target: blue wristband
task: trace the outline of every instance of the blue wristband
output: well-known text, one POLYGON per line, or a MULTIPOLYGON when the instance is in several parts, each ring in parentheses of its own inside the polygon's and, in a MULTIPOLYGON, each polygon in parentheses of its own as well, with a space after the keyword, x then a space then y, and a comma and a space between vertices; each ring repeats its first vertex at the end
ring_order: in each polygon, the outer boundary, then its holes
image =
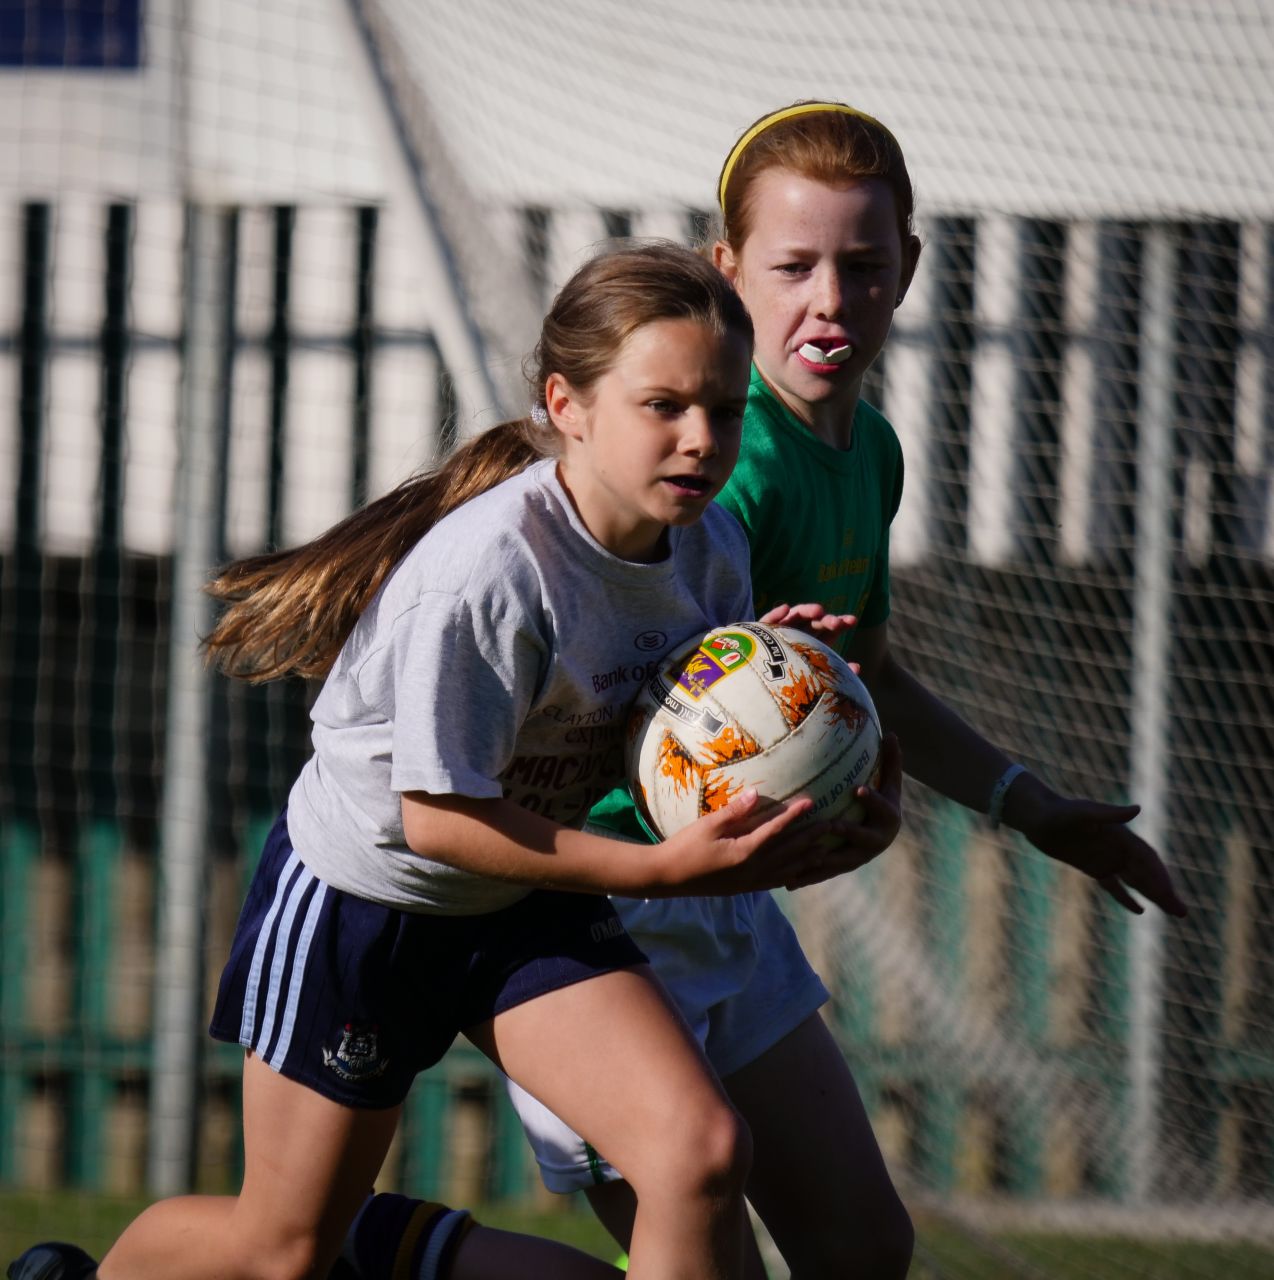
POLYGON ((1019 763, 1014 763, 1007 768, 994 784, 990 794, 988 809, 988 818, 991 829, 996 829, 1000 826, 1007 792, 1018 776, 1027 771, 1025 766, 1019 763))

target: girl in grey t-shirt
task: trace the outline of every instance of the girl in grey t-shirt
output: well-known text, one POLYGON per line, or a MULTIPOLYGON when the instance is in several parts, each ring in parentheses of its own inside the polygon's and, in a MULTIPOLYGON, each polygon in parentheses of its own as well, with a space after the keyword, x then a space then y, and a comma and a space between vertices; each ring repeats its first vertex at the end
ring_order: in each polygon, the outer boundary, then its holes
MULTIPOLYGON (((579 830, 591 803, 620 779, 619 718, 651 661, 699 630, 750 615, 746 546, 733 518, 710 505, 736 458, 750 362, 751 324, 739 300, 708 263, 675 246, 646 246, 593 260, 563 288, 542 328, 532 418, 488 431, 435 473, 408 483, 304 547, 231 565, 212 587, 229 605, 208 646, 229 673, 257 681, 287 674, 327 677, 314 709, 314 749, 265 848, 221 982, 211 1033, 245 1045, 243 1197, 170 1199, 131 1224, 99 1266, 102 1278, 325 1275, 379 1169, 413 1076, 436 1061, 460 1031, 624 1168, 640 1199, 629 1274, 725 1278, 739 1269, 748 1137, 703 1058, 616 918, 606 897, 726 893, 813 882, 847 869, 825 844, 788 830, 808 801, 759 815, 751 792, 655 848, 628 844, 579 830)), ((463 1236, 445 1213, 401 1234, 412 1275, 423 1258, 437 1275, 463 1236)), ((93 1264, 72 1250, 38 1273, 52 1280, 93 1264)), ((17 1263, 17 1280, 50 1262, 38 1247, 17 1263)))

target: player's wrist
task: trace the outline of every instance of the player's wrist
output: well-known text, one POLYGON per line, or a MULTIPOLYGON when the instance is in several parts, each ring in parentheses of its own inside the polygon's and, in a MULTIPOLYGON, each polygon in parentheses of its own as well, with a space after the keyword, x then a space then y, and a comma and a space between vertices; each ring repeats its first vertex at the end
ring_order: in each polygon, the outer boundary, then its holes
POLYGON ((987 813, 993 827, 1001 826, 1027 834, 1038 823, 1049 809, 1050 801, 1056 793, 1025 767, 1020 767, 1006 782, 1003 773, 997 781, 997 785, 1003 784, 995 814, 987 813))
MULTIPOLYGON (((997 777, 991 786, 988 795, 986 812, 988 824, 993 831, 1004 824, 1015 826, 1009 814, 1011 799, 1015 791, 1020 795, 1023 783, 1029 776, 1026 766, 1013 761, 997 777)), ((1015 810, 1021 806, 1013 805, 1015 810)))
POLYGON ((652 898, 677 895, 679 884, 678 868, 685 859, 678 859, 674 845, 676 837, 653 844, 639 844, 632 841, 616 839, 608 842, 618 847, 606 853, 611 868, 609 893, 615 897, 652 898))

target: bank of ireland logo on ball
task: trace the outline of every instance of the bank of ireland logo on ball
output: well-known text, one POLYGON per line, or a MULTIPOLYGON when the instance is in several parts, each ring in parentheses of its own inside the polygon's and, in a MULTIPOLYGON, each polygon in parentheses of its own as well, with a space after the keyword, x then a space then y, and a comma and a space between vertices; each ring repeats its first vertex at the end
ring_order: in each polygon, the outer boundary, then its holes
POLYGON ((627 762, 630 784, 643 820, 655 835, 665 838, 696 819, 719 808, 746 787, 755 786, 763 802, 780 802, 805 794, 815 802, 811 818, 860 817, 856 788, 876 780, 881 739, 879 719, 865 686, 842 658, 820 641, 800 631, 748 622, 717 628, 697 638, 663 661, 635 699, 628 723, 627 762))

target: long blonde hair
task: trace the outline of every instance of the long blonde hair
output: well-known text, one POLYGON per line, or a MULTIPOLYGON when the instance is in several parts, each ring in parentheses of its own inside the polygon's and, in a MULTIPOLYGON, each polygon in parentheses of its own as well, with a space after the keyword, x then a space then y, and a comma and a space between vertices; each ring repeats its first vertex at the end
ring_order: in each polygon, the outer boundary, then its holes
POLYGON ((543 415, 545 380, 555 371, 584 396, 612 366, 619 350, 635 330, 655 320, 689 318, 705 324, 718 333, 738 332, 751 342, 752 326, 743 303, 716 270, 695 253, 668 242, 651 242, 604 254, 585 264, 562 289, 545 319, 529 375, 537 411, 527 417, 498 424, 457 449, 438 467, 412 478, 302 546, 237 560, 217 573, 205 589, 228 605, 204 643, 209 659, 227 674, 256 684, 289 675, 315 679, 327 673, 355 623, 394 567, 437 522, 463 503, 557 451, 559 436, 543 415))

